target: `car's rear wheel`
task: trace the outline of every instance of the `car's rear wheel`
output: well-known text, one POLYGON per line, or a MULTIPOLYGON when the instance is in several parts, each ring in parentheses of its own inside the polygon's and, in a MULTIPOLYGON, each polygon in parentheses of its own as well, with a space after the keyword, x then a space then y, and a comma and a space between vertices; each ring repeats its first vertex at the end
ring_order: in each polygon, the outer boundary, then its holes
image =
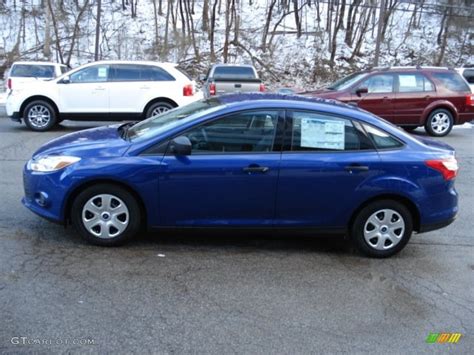
POLYGON ((72 205, 71 212, 71 218, 74 225, 81 233, 86 240, 94 244, 104 246, 116 246, 122 244, 136 235, 140 228, 141 217, 139 204, 133 195, 125 189, 118 186, 112 185, 99 184, 88 188, 81 192, 75 199, 72 205))
POLYGON ((390 200, 380 200, 372 203, 363 208, 355 218, 351 228, 351 236, 355 245, 360 252, 371 257, 382 258, 391 256, 402 250, 408 242, 411 236, 413 229, 413 218, 409 210, 402 204, 396 201, 390 200))
POLYGON ((45 101, 41 100, 31 101, 25 108, 24 113, 24 121, 28 128, 34 131, 46 131, 54 127, 57 123, 57 118, 56 112, 52 105, 45 101))
POLYGON ((437 109, 431 112, 425 124, 425 129, 429 135, 433 136, 438 137, 446 136, 451 130, 453 126, 454 122, 452 114, 448 110, 444 109, 437 109))
POLYGON ((151 104, 145 113, 145 118, 147 118, 161 114, 170 110, 174 108, 175 107, 171 104, 167 102, 161 101, 151 104))

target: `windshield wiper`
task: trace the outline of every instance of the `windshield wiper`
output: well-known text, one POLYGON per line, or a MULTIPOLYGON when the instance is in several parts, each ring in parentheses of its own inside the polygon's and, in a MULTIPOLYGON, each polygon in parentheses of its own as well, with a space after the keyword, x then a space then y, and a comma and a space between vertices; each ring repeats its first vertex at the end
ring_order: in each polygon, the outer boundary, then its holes
POLYGON ((137 121, 132 121, 134 122, 129 122, 122 125, 118 127, 118 130, 121 138, 125 140, 128 140, 128 132, 129 128, 139 122, 137 121))

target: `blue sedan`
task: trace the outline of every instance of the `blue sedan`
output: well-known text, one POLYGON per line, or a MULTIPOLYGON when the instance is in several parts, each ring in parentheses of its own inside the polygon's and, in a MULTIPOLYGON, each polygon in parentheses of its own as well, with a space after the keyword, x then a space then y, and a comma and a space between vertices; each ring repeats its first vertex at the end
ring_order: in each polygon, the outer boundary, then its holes
POLYGON ((72 223, 87 240, 95 244, 106 246, 122 244, 137 234, 141 227, 153 228, 188 227, 310 229, 315 233, 347 234, 362 253, 375 257, 387 257, 399 252, 407 243, 413 231, 422 232, 444 227, 453 221, 458 211, 457 195, 454 183, 458 168, 453 148, 442 142, 415 137, 370 113, 333 101, 275 94, 236 94, 198 101, 137 123, 129 123, 86 130, 66 135, 48 143, 38 150, 24 168, 24 205, 42 217, 64 224, 72 223))

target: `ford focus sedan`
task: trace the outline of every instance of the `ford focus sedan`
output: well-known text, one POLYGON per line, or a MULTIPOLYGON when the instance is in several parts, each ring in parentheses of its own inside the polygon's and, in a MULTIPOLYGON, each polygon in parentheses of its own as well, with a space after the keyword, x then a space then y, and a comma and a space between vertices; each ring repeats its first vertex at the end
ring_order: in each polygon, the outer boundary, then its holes
POLYGON ((413 232, 423 232, 440 228, 452 223, 458 210, 454 181, 458 170, 454 149, 440 142, 413 137, 389 123, 367 112, 333 101, 275 94, 234 94, 195 102, 140 122, 96 128, 69 134, 48 143, 38 150, 24 168, 24 205, 42 217, 64 224, 72 223, 87 241, 104 246, 119 245, 131 239, 145 226, 149 229, 177 227, 306 229, 318 234, 340 234, 349 236, 357 248, 365 255, 376 257, 388 257, 400 251, 408 242, 413 232))

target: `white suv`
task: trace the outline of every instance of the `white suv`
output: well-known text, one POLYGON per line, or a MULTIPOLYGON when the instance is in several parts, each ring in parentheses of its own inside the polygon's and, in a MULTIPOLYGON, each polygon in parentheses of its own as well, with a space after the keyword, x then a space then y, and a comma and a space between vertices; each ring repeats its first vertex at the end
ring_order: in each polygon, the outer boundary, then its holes
POLYGON ((19 122, 23 119, 28 127, 35 131, 47 131, 63 119, 78 120, 138 120, 150 117, 166 111, 175 107, 184 105, 199 99, 195 93, 195 83, 184 73, 178 69, 176 64, 168 63, 126 61, 102 61, 88 64, 73 70, 53 80, 18 90, 13 89, 8 95, 6 105, 7 115, 15 121, 19 122))
POLYGON ((28 61, 14 62, 8 72, 6 83, 5 81, 7 92, 14 88, 19 89, 19 88, 41 80, 50 80, 60 76, 69 70, 66 65, 52 62, 28 61))

